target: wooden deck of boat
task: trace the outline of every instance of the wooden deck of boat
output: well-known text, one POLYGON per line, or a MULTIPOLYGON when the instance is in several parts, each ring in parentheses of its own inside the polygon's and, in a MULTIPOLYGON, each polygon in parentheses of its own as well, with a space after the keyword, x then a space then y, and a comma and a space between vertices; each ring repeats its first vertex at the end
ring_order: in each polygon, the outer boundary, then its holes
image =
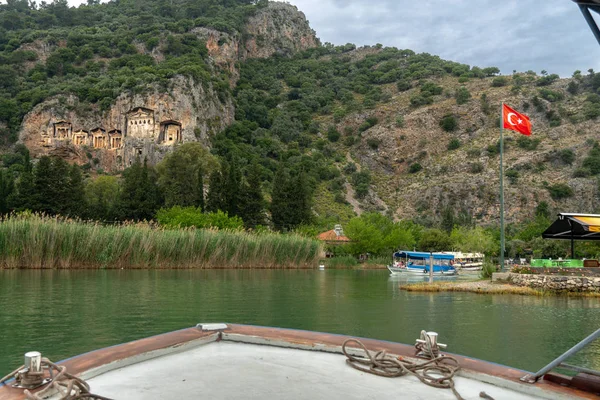
MULTIPOLYGON (((185 398, 184 393, 205 395, 209 393, 218 398, 244 397, 264 399, 275 395, 290 398, 365 398, 412 393, 402 398, 454 398, 451 391, 430 388, 411 377, 388 379, 361 373, 347 366, 339 349, 348 336, 303 331, 229 324, 216 330, 203 330, 199 328, 190 328, 87 353, 62 362, 70 372, 88 380, 94 393, 117 399, 154 398, 185 398), (317 393, 328 393, 322 397, 317 393), (318 350, 312 352, 299 350, 318 350)), ((479 392, 473 397, 467 394, 484 390, 495 399, 538 398, 598 398, 592 394, 544 381, 531 385, 518 381, 526 372, 462 356, 455 356, 463 368, 456 387, 469 398, 478 398, 479 392)), ((369 339, 360 339, 371 350, 387 349, 388 353, 408 357, 414 354, 414 346, 369 339)), ((0 387, 0 400, 24 399, 23 392, 5 385, 0 387)))

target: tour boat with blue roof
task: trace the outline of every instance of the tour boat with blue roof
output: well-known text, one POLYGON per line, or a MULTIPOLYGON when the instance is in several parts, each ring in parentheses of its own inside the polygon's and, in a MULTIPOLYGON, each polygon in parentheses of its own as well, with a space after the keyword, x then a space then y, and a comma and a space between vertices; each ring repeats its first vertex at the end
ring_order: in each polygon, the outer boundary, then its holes
POLYGON ((457 274, 457 270, 453 267, 454 255, 445 253, 435 253, 411 251, 398 251, 393 254, 393 259, 392 264, 387 267, 391 274, 395 274, 408 273, 426 275, 430 273, 431 258, 433 258, 433 275, 453 275, 457 274))

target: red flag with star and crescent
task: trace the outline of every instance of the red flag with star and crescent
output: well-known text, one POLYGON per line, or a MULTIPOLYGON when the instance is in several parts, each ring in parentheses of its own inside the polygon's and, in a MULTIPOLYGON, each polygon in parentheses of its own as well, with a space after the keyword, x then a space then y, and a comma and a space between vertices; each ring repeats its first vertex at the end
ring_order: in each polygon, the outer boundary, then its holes
POLYGON ((531 136, 531 123, 528 116, 520 113, 503 103, 503 125, 504 129, 514 130, 524 135, 531 136))

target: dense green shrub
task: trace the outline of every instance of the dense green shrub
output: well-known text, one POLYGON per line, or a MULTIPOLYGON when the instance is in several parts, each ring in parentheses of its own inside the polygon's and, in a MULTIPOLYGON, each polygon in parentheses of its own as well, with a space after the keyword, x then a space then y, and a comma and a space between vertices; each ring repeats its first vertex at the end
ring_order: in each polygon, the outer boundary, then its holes
POLYGON ((587 157, 583 161, 582 166, 589 171, 591 175, 596 175, 600 174, 600 146, 596 141, 592 148, 589 152, 587 157))
POLYGON ((508 84, 508 80, 507 78, 503 76, 501 76, 494 78, 492 81, 492 87, 502 87, 507 85, 508 84))
POLYGON ((483 172, 484 168, 483 164, 479 162, 469 163, 469 172, 474 173, 474 174, 477 173, 483 172))
POLYGON ((536 81, 536 85, 539 86, 546 86, 551 84, 560 78, 559 75, 555 74, 551 74, 551 75, 544 76, 540 78, 536 81))
POLYGON ((440 86, 432 82, 423 82, 420 89, 422 94, 425 96, 430 96, 439 95, 443 93, 443 88, 440 86))
POLYGON ((377 138, 368 138, 367 141, 367 145, 372 149, 376 151, 381 143, 381 140, 377 138))
POLYGON ((460 105, 467 103, 470 98, 471 98, 471 94, 470 93, 466 87, 461 87, 456 91, 455 96, 457 104, 460 105))
POLYGON ((421 164, 419 163, 414 163, 409 166, 409 173, 416 173, 422 170, 423 168, 421 164))
POLYGON ((374 126, 378 123, 378 119, 375 117, 369 117, 361 124, 359 128, 359 132, 363 132, 369 129, 374 126))
POLYGON ((519 176, 519 172, 518 171, 513 169, 510 169, 506 171, 505 174, 511 184, 516 184, 518 180, 519 176))
POLYGON ((539 92, 540 96, 546 100, 550 102, 554 102, 559 101, 564 99, 564 94, 561 92, 548 89, 544 88, 543 88, 539 90, 539 92))
POLYGON ((328 140, 331 142, 337 142, 339 139, 341 135, 340 134, 335 127, 336 126, 332 126, 328 129, 327 136, 328 140))
POLYGON ((562 162, 568 165, 572 165, 575 160, 575 154, 573 150, 569 149, 564 149, 559 152, 559 155, 562 162))
POLYGON ((361 171, 357 171, 352 174, 352 184, 355 190, 357 198, 364 198, 368 194, 371 181, 371 176, 369 170, 365 170, 361 171))
POLYGON ((456 117, 452 114, 446 114, 441 120, 439 124, 442 129, 447 132, 451 132, 455 131, 458 127, 458 121, 456 117))
POLYGON ((425 96, 421 94, 415 94, 410 97, 410 102, 412 106, 416 107, 424 105, 432 104, 433 102, 433 97, 431 96, 425 96))
POLYGON ((519 136, 517 140, 517 146, 522 149, 530 151, 532 151, 536 150, 541 141, 541 139, 537 138, 531 139, 525 136, 519 136))
POLYGON ((458 149, 461 145, 460 139, 454 138, 452 139, 451 139, 447 147, 448 150, 454 150, 458 149))
POLYGON ((548 110, 546 113, 546 117, 549 121, 549 126, 554 127, 560 126, 561 122, 561 118, 559 114, 556 111, 552 110, 548 110))
POLYGON ((351 175, 357 171, 356 163, 355 165, 353 162, 349 162, 344 166, 343 170, 346 175, 351 175))
POLYGON ((398 91, 402 92, 411 89, 412 86, 410 82, 406 80, 401 80, 397 82, 397 87, 398 91))
POLYGON ((559 183, 548 186, 547 189, 554 200, 558 200, 570 197, 574 195, 573 189, 567 184, 563 183, 559 183))

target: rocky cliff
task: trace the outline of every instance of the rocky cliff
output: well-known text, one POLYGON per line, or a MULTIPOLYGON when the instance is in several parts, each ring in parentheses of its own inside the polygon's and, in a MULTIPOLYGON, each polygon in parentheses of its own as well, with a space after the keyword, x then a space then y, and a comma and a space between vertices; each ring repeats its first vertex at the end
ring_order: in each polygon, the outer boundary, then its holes
POLYGON ((270 2, 266 7, 259 10, 256 14, 249 18, 242 31, 232 34, 205 27, 199 27, 192 30, 197 36, 206 42, 209 54, 217 65, 228 69, 232 76, 232 85, 236 82, 239 74, 236 63, 251 58, 267 58, 273 55, 279 55, 290 56, 296 53, 307 49, 316 47, 320 44, 315 32, 309 25, 304 14, 294 6, 286 3, 270 2))
MULTIPOLYGON (((177 75, 169 80, 168 87, 150 84, 142 94, 121 93, 107 111, 102 111, 97 104, 82 104, 76 96, 55 96, 37 105, 24 117, 19 134, 19 140, 27 146, 34 157, 49 154, 57 155, 91 168, 100 168, 106 171, 116 171, 128 167, 136 157, 146 158, 151 165, 159 162, 177 143, 199 141, 209 145, 209 136, 222 130, 234 121, 234 105, 230 95, 222 91, 218 93, 211 83, 200 84, 191 79, 177 75)), ((290 4, 272 2, 249 18, 241 32, 227 33, 204 27, 194 28, 190 31, 205 42, 215 74, 223 68, 229 71, 231 86, 235 85, 239 72, 236 66, 238 62, 251 58, 264 58, 275 54, 290 55, 305 49, 318 46, 319 42, 302 13, 290 4)), ((38 40, 21 49, 36 53, 37 61, 45 62, 54 47, 45 44, 43 40, 38 40)), ((166 60, 160 45, 149 51, 143 43, 135 42, 137 53, 150 55, 157 64, 166 60)))
POLYGON ((598 122, 584 118, 584 109, 590 105, 587 93, 570 94, 566 88, 573 79, 561 79, 548 86, 525 85, 515 90, 515 86, 493 87, 493 78, 472 80, 460 83, 456 77, 431 80, 444 89, 431 105, 415 107, 409 100, 420 93, 418 87, 402 93, 389 86, 390 101, 373 109, 349 115, 336 125, 341 133, 348 127, 355 132, 368 117, 375 117, 379 123, 361 133, 360 142, 347 149, 348 157, 372 173, 373 181, 371 193, 353 207, 359 212, 374 210, 388 213, 397 218, 416 219, 426 223, 439 223, 446 213, 454 218, 466 218, 483 223, 497 222, 499 213, 499 156, 498 152, 500 103, 504 102, 529 115, 533 124, 533 133, 530 138, 505 129, 504 177, 506 216, 508 223, 531 218, 537 205, 544 201, 555 211, 597 213, 600 190, 597 179, 581 167, 599 137, 598 122), (464 104, 457 104, 455 93, 460 87, 468 89, 471 96, 464 104), (457 123, 450 132, 443 129, 441 123, 445 116, 451 116, 457 123), (556 185, 566 185, 572 192, 557 193, 551 189, 556 185), (543 99, 543 93, 551 93, 565 100, 543 99))
POLYGON ((87 107, 81 104, 75 96, 61 96, 50 99, 38 105, 25 117, 20 134, 20 139, 30 150, 34 157, 46 154, 58 155, 80 164, 90 163, 90 167, 98 167, 108 171, 120 170, 130 165, 136 157, 145 158, 152 164, 156 163, 178 143, 196 141, 200 141, 208 145, 209 134, 222 130, 234 120, 234 107, 230 98, 223 102, 211 87, 206 88, 189 78, 177 77, 171 81, 171 86, 167 92, 157 87, 151 88, 145 95, 125 93, 121 94, 107 112, 101 112, 97 106, 87 107), (149 123, 145 123, 145 135, 135 135, 130 124, 137 121, 130 116, 139 108, 147 109, 149 123), (181 127, 180 134, 169 141, 165 136, 169 125, 181 127), (56 130, 64 124, 66 133, 61 136, 56 130), (113 144, 110 139, 120 134, 121 141, 113 144))

